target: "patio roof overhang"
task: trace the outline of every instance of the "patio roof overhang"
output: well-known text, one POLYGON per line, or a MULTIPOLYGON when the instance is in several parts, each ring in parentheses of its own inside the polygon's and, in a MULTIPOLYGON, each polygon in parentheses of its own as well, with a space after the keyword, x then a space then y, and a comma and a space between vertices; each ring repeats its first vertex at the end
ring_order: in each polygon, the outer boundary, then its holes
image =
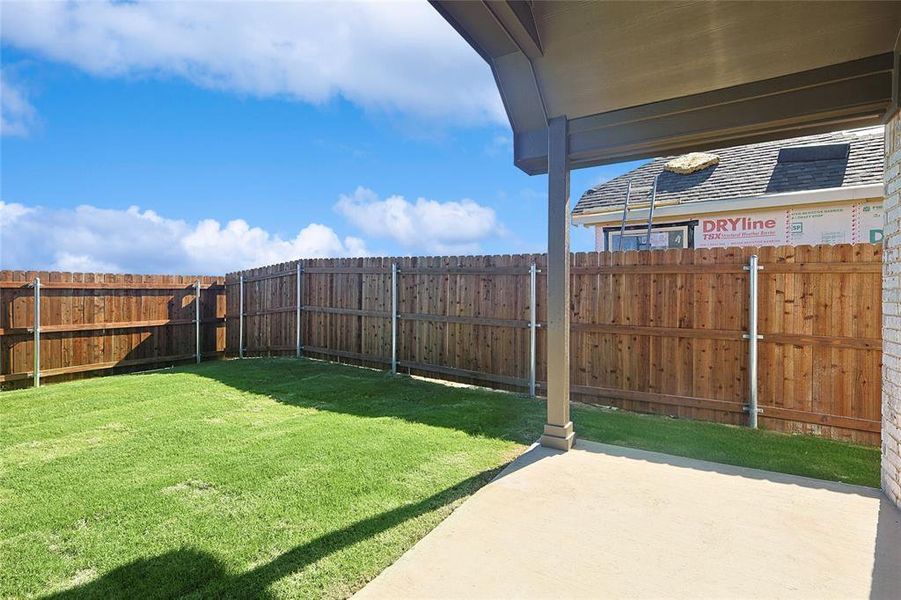
MULTIPOLYGON (((897 113, 901 99, 901 39, 901 2, 559 2, 544 0, 482 0, 466 2, 430 0, 437 10, 490 65, 514 132, 514 163, 528 174, 548 173, 547 344, 547 422, 541 444, 568 450, 574 441, 569 409, 570 217, 570 169, 701 149, 749 143, 882 123, 897 113)), ((749 412, 749 423, 756 424, 756 414, 749 412)))
POLYGON ((528 174, 547 173, 548 121, 561 115, 568 118, 568 156, 570 169, 722 146, 736 145, 882 123, 899 105, 899 30, 901 26, 901 3, 893 2, 569 2, 509 0, 461 2, 432 0, 433 5, 491 66, 514 133, 514 163, 528 174))

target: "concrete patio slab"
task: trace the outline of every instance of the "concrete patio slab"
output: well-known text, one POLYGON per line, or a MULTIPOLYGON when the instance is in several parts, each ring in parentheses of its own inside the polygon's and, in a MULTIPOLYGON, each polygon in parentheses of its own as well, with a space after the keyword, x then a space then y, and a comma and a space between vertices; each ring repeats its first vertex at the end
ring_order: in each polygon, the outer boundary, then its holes
POLYGON ((877 490, 580 441, 568 454, 534 446, 473 496, 401 558, 357 594, 357 598, 699 598, 901 598, 901 513, 877 490))

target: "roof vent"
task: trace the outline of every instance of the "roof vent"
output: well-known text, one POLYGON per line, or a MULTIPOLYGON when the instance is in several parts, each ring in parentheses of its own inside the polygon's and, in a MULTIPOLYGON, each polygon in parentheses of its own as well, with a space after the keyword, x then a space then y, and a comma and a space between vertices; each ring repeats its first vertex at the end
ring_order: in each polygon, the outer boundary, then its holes
POLYGON ((696 172, 718 164, 720 158, 714 154, 699 152, 696 152, 683 155, 671 160, 665 164, 664 169, 671 172, 679 174, 688 174, 696 172))
POLYGON ((782 163, 786 163, 807 162, 825 160, 840 160, 847 159, 850 149, 850 144, 846 143, 840 143, 838 144, 830 144, 809 146, 789 147, 780 149, 777 162, 782 163))

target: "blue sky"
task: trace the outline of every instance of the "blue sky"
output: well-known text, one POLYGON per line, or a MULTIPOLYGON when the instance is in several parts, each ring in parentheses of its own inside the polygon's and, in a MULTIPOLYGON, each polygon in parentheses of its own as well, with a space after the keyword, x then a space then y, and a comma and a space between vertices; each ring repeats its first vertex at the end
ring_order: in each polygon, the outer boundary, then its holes
MULTIPOLYGON (((210 12, 208 3, 165 8, 115 5, 59 5, 35 16, 32 5, 6 5, 2 32, 3 122, 0 204, 0 260, 3 268, 80 270, 220 272, 305 255, 507 253, 542 251, 546 241, 545 177, 528 177, 513 166, 509 132, 487 67, 426 4, 394 4, 388 42, 383 39, 379 24, 355 15, 367 5, 353 5, 351 10, 316 4, 291 5, 288 15, 262 5, 222 5, 210 12), (305 44, 289 48, 281 24, 289 17, 336 29, 332 35, 297 32, 305 44), (208 33, 182 47, 172 43, 186 22, 193 31, 201 24, 208 33), (311 64, 323 51, 346 55, 323 70, 311 64), (270 12, 248 27, 248 10, 270 12), (454 62, 437 64, 439 55, 454 62)), ((635 165, 619 165, 573 172, 573 203, 586 188, 635 165)), ((587 229, 573 229, 573 249, 592 250, 593 236, 587 229)))

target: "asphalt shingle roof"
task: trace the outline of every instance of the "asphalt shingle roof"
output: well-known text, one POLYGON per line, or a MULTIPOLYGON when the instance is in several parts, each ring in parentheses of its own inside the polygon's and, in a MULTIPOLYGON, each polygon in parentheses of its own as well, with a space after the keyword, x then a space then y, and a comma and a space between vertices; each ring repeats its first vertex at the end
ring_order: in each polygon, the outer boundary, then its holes
POLYGON ((635 169, 587 190, 576 205, 573 214, 598 212, 609 207, 622 206, 630 179, 634 188, 630 203, 648 202, 654 177, 662 172, 658 181, 657 202, 678 201, 683 203, 744 198, 767 194, 876 184, 883 182, 884 148, 883 128, 869 128, 710 150, 719 157, 719 164, 691 174, 681 175, 664 170, 664 164, 675 156, 657 158, 635 169), (826 144, 849 144, 850 148, 847 158, 793 162, 777 162, 780 149, 791 147, 821 145, 826 144))

